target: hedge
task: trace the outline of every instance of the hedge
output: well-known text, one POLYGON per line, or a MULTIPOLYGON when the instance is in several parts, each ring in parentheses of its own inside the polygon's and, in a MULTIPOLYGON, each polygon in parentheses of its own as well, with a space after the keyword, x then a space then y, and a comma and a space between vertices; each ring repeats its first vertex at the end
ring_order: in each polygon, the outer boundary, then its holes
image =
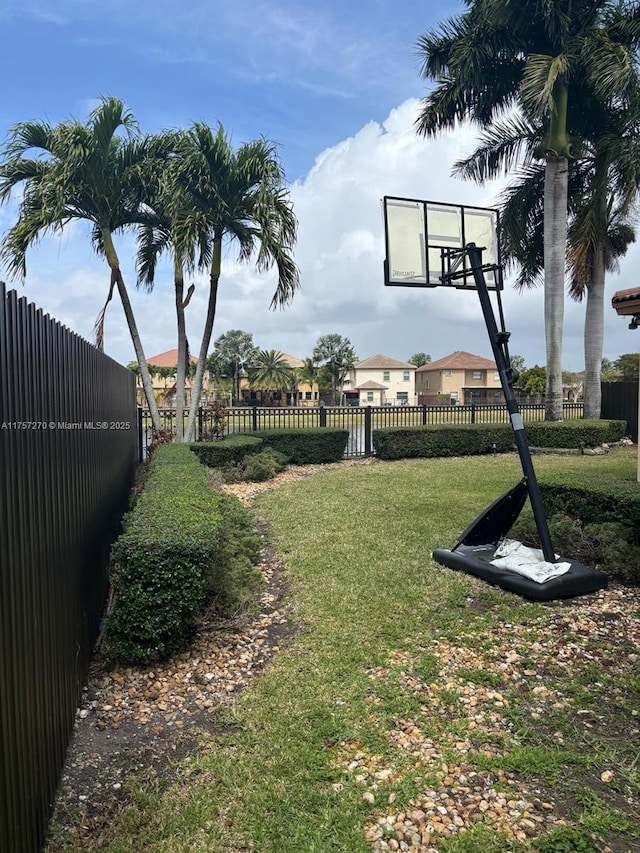
POLYGON ((551 448, 578 448, 582 446, 589 448, 599 446, 604 443, 614 443, 625 437, 627 429, 626 421, 618 420, 605 420, 591 419, 589 420, 568 420, 556 422, 526 422, 525 427, 529 444, 534 447, 551 448))
POLYGON ((555 477, 551 471, 538 476, 545 509, 549 515, 561 513, 579 519, 585 523, 619 522, 632 527, 640 538, 640 487, 635 480, 625 480, 618 477, 604 477, 594 474, 569 475, 566 472, 555 477))
POLYGON ((263 446, 262 440, 252 435, 248 435, 244 434, 233 434, 217 441, 191 444, 190 448, 196 455, 203 465, 210 468, 220 468, 228 464, 239 464, 247 454, 259 452, 263 446))
POLYGON ((253 540, 239 527, 238 516, 245 508, 231 510, 210 487, 206 470, 186 444, 170 444, 157 447, 152 457, 145 486, 134 507, 125 520, 124 531, 113 546, 110 567, 110 576, 116 602, 107 619, 107 654, 124 662, 139 664, 164 659, 185 647, 193 632, 196 618, 208 597, 218 597, 225 610, 257 588, 257 572, 250 572, 243 557, 253 558, 257 546, 257 536, 253 540))
POLYGON ((264 446, 270 447, 284 455, 290 463, 303 465, 310 464, 337 462, 342 460, 346 447, 349 433, 347 429, 327 428, 310 428, 308 429, 278 429, 257 431, 248 434, 261 439, 264 446))
MULTIPOLYGON (((510 451, 515 447, 513 431, 510 424, 466 424, 462 425, 434 425, 373 430, 373 445, 379 458, 388 460, 404 458, 465 456, 510 451)), ((619 441, 626 433, 626 422, 610 420, 577 420, 557 422, 526 422, 525 428, 529 444, 536 447, 565 448, 593 447, 603 443, 619 441)))
POLYGON ((513 433, 510 427, 505 425, 469 424, 470 425, 425 426, 379 429, 373 431, 372 440, 378 458, 385 460, 422 457, 446 457, 485 454, 495 452, 507 452, 513 449, 513 433))

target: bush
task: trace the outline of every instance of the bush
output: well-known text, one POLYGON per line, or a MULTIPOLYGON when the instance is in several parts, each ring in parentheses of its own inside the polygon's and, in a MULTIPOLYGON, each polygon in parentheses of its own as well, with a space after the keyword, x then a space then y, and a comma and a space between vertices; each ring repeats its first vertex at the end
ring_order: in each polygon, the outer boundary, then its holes
MULTIPOLYGON (((379 458, 388 460, 404 458, 464 456, 512 451, 515 441, 511 424, 463 424, 459 425, 433 425, 397 428, 378 429, 373 431, 373 445, 379 458)), ((569 448, 592 447, 620 440, 626 433, 626 421, 577 420, 557 422, 526 422, 525 427, 528 442, 532 446, 551 448, 569 448)))
POLYGON ((273 448, 283 454, 289 463, 300 465, 326 463, 341 461, 344 455, 348 438, 348 430, 344 429, 324 428, 267 430, 260 431, 249 434, 261 439, 265 446, 273 448))
POLYGON ((107 620, 108 649, 120 659, 136 663, 143 663, 167 657, 184 646, 192 631, 194 617, 204 602, 207 571, 216 559, 221 518, 218 497, 209 487, 205 471, 186 445, 158 445, 153 454, 145 487, 133 511, 126 517, 124 531, 112 548, 110 573, 115 595, 115 605, 107 620))
POLYGON ((260 539, 250 514, 237 498, 231 495, 219 494, 219 504, 222 517, 218 545, 218 559, 211 565, 206 577, 207 598, 212 600, 212 604, 221 615, 234 616, 252 609, 263 586, 263 575, 254 565, 258 554, 260 539))
POLYGON ((184 648, 192 634, 197 616, 208 599, 213 596, 220 611, 238 612, 257 589, 258 578, 249 566, 256 553, 257 537, 249 533, 250 521, 245 509, 210 488, 207 472, 186 444, 160 445, 153 454, 145 487, 133 510, 126 518, 123 532, 112 549, 110 571, 116 604, 107 619, 107 654, 123 661, 141 664, 163 659, 184 648))
POLYGON ((191 444, 190 448, 196 455, 202 464, 210 468, 221 468, 229 464, 237 464, 243 461, 246 455, 259 452, 262 447, 261 439, 245 434, 234 434, 221 440, 209 443, 199 443, 191 444))
POLYGON ((511 426, 505 425, 468 424, 470 425, 425 426, 379 429, 373 431, 373 444, 378 458, 387 460, 422 457, 447 457, 486 454, 494 452, 507 452, 512 450, 514 441, 511 426))
MULTIPOLYGON (((618 522, 606 522, 586 523, 569 515, 558 513, 550 516, 548 520, 549 532, 556 552, 565 557, 569 557, 611 575, 636 584, 640 583, 640 550, 637 546, 637 537, 631 525, 618 522)), ((528 544, 540 547, 533 517, 529 513, 527 517, 519 519, 510 535, 528 544)))
POLYGON ((563 448, 576 449, 582 446, 589 448, 596 447, 606 443, 613 443, 625 437, 627 429, 626 421, 616 420, 568 420, 556 422, 526 422, 525 426, 528 442, 532 447, 553 448, 563 448))
POLYGON ((273 478, 286 467, 287 457, 278 451, 268 446, 261 452, 247 456, 242 464, 243 466, 243 479, 251 481, 264 481, 273 478))

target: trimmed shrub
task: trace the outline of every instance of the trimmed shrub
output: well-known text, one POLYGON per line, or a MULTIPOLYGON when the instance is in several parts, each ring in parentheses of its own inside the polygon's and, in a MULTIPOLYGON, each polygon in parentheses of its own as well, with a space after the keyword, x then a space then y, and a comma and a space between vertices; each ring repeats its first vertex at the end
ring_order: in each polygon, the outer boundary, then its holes
POLYGON ((213 598, 217 611, 234 615, 245 608, 260 586, 260 574, 252 567, 259 541, 247 510, 236 499, 211 490, 207 472, 186 444, 158 446, 151 460, 147 481, 134 509, 126 518, 124 530, 112 549, 110 571, 116 604, 107 619, 107 654, 124 662, 142 664, 164 659, 185 647, 193 632, 197 616, 207 601, 213 598))
POLYGON ((635 481, 609 477, 604 478, 595 474, 567 475, 554 477, 552 472, 546 472, 540 479, 540 487, 545 507, 549 515, 562 513, 587 523, 619 522, 632 527, 636 535, 640 538, 640 486, 635 481))
MULTIPOLYGON (((379 458, 388 460, 404 458, 461 456, 513 451, 515 441, 511 424, 464 424, 459 425, 432 425, 411 427, 379 429, 373 431, 373 445, 379 458)), ((576 420, 557 422, 526 422, 525 426, 528 442, 532 447, 569 448, 592 447, 617 441, 625 436, 627 422, 614 420, 576 420)))
POLYGON ((145 487, 133 510, 126 518, 124 531, 113 546, 110 569, 111 582, 115 592, 115 605, 107 620, 108 650, 121 660, 142 663, 164 658, 183 647, 192 632, 194 618, 204 601, 207 572, 216 559, 221 518, 218 496, 209 487, 205 470, 186 445, 160 445, 153 454, 145 487))
MULTIPOLYGON (((549 531, 556 553, 573 559, 634 584, 640 584, 640 550, 636 533, 632 525, 616 522, 607 522, 585 523, 579 519, 563 513, 550 515, 548 522, 549 531)), ((539 547, 537 532, 531 513, 517 521, 510 535, 525 543, 539 547)))
POLYGON ((270 447, 284 455, 289 463, 302 465, 309 464, 327 463, 341 461, 344 455, 348 438, 348 430, 332 428, 312 428, 299 430, 291 429, 279 429, 258 431, 249 434, 261 439, 265 446, 270 447))
POLYGON ((287 457, 280 452, 270 447, 266 447, 263 451, 247 456, 242 464, 243 470, 243 479, 250 481, 263 481, 272 479, 287 466, 287 457))
POLYGON ((627 428, 626 421, 616 420, 568 420, 556 422, 526 422, 525 426, 528 442, 532 447, 577 449, 583 446, 588 448, 600 446, 601 444, 617 442, 625 437, 627 428))
POLYGON ((433 425, 412 427, 379 429, 373 431, 373 443, 377 456, 384 460, 424 457, 448 457, 485 454, 495 452, 510 452, 513 448, 513 433, 511 427, 507 425, 470 424, 439 426, 433 425))
POLYGON ((235 616, 254 608, 258 594, 264 586, 262 573, 254 566, 260 545, 260 538, 249 512, 236 497, 226 494, 219 494, 219 504, 222 517, 218 547, 218 558, 210 567, 206 578, 207 594, 216 610, 226 617, 235 616))
POLYGON ((203 465, 210 468, 220 468, 228 464, 237 464, 243 461, 247 454, 259 452, 262 448, 262 441, 254 436, 245 434, 234 434, 215 442, 207 442, 191 444, 190 448, 196 455, 203 465))

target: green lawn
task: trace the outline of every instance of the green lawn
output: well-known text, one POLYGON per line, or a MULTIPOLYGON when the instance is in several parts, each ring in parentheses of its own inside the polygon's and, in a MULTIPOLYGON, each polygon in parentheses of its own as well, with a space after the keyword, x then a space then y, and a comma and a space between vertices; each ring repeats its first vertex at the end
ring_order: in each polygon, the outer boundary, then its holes
MULTIPOLYGON (((437 853, 490 853, 504 851, 555 853, 597 853, 606 842, 615 853, 637 850, 639 779, 637 742, 628 732, 637 719, 640 684, 628 656, 631 647, 614 645, 581 614, 580 604, 534 605, 432 563, 433 548, 451 546, 460 532, 483 507, 521 477, 516 457, 383 462, 332 469, 261 494, 255 511, 269 526, 279 554, 287 565, 288 591, 300 629, 256 679, 235 710, 220 717, 221 733, 186 764, 182 780, 163 791, 132 781, 131 803, 94 850, 291 853, 398 849, 392 821, 385 825, 382 843, 367 840, 383 816, 412 811, 428 789, 449 784, 448 778, 477 773, 494 796, 516 801, 537 796, 560 823, 540 822, 537 844, 486 820, 469 824, 467 832, 431 840, 437 853), (613 766, 615 779, 608 787, 599 777, 613 766), (565 655, 556 640, 575 644, 575 653, 565 655), (470 697, 480 703, 471 714, 470 697), (606 721, 599 715, 607 703, 606 721)), ((538 471, 549 466, 633 473, 636 457, 621 451, 602 457, 536 457, 538 471)))

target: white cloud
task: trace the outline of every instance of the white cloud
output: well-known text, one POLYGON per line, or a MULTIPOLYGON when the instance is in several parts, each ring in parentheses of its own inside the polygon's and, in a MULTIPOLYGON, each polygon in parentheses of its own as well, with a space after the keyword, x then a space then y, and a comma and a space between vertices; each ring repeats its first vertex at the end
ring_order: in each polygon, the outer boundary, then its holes
MULTIPOLYGON (((474 148, 474 131, 466 126, 432 141, 416 137, 413 125, 419 103, 411 99, 393 110, 383 124, 368 123, 357 134, 320 153, 306 178, 292 186, 291 193, 300 227, 296 255, 301 271, 302 288, 286 311, 267 310, 276 285, 276 274, 258 275, 251 266, 238 266, 230 249, 225 255, 213 340, 233 327, 250 331, 261 349, 277 348, 302 357, 310 355, 318 336, 336 331, 350 338, 361 358, 380 352, 405 360, 415 351, 427 351, 436 359, 460 348, 490 357, 491 350, 476 295, 447 288, 430 289, 388 288, 383 287, 383 238, 380 199, 387 194, 491 207, 504 181, 480 187, 450 177, 453 162, 474 148)), ((30 273, 24 292, 63 322, 87 338, 106 295, 108 273, 103 262, 91 256, 85 228, 78 226, 66 234, 62 244, 52 236, 30 254, 30 273)), ((176 346, 171 270, 161 267, 153 295, 135 291, 132 238, 118 238, 118 247, 147 356, 176 346)), ((506 325, 511 334, 510 351, 524 356, 528 365, 545 362, 542 290, 518 295, 508 286, 504 294, 506 325)), ((584 306, 567 300, 563 366, 577 371, 583 368, 582 341, 584 306)), ((124 364, 134 357, 117 295, 107 314, 106 351, 124 364)), ((607 304, 605 354, 610 357, 638 349, 639 341, 607 304)), ((207 304, 208 281, 199 275, 196 292, 186 314, 191 351, 197 352, 207 304)), ((608 292, 634 284, 633 271, 640 263, 640 246, 633 246, 623 263, 621 275, 609 277, 608 292)))

